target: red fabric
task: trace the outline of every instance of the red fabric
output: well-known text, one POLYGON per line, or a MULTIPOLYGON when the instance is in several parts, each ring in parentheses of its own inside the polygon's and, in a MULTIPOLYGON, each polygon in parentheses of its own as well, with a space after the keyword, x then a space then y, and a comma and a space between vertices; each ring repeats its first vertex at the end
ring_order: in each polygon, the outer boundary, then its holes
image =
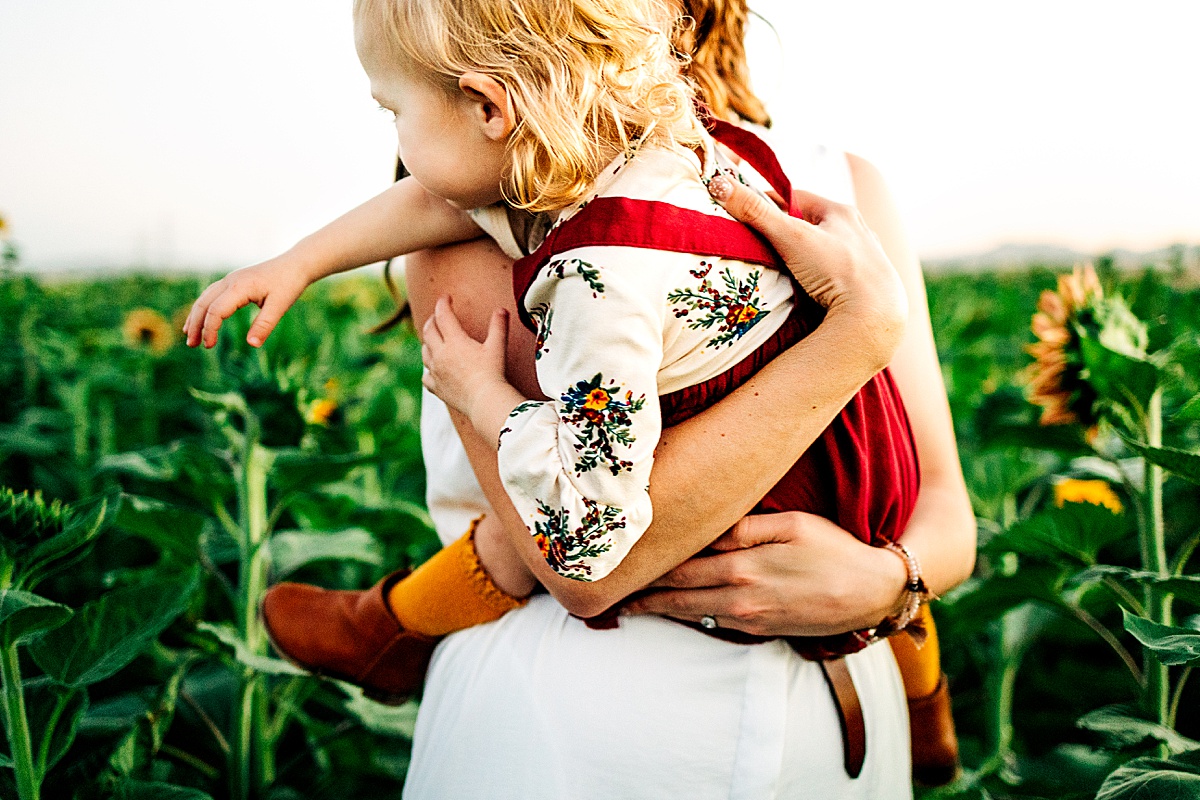
MULTIPOLYGON (((852 399, 806 453, 756 507, 755 512, 803 511, 827 517, 866 543, 877 545, 899 538, 911 516, 919 488, 919 465, 908 417, 889 369, 874 376, 852 399)), ((597 198, 549 235, 539 250, 514 264, 514 289, 523 321, 534 330, 521 302, 538 271, 555 255, 580 246, 613 245, 641 247, 735 259, 787 269, 750 228, 720 218, 659 203, 618 198, 597 198)), ((823 318, 824 310, 796 286, 796 305, 789 319, 769 340, 735 366, 709 380, 660 397, 664 428, 679 423, 727 396, 772 359, 813 330, 823 318)), ((782 197, 791 198, 791 186, 770 149, 749 131, 719 121, 711 123, 713 134, 767 179, 782 197)), ((790 637, 787 642, 806 658, 828 658, 862 649, 861 638, 851 633, 829 637, 790 637)), ((759 642, 765 639, 726 629, 695 628, 734 642, 759 642)), ((587 622, 594 627, 612 627, 616 625, 615 609, 587 622)))

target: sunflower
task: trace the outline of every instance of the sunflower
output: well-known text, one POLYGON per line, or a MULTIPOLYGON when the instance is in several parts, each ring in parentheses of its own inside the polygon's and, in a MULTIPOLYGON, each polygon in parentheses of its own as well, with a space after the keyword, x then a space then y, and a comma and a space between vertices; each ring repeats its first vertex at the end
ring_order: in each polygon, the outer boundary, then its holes
POLYGON ((5 218, 0 214, 0 239, 6 238, 8 234, 9 227, 5 218))
POLYGON ((1107 508, 1115 514, 1121 513, 1123 509, 1120 499, 1107 481, 1098 479, 1092 480, 1068 479, 1054 484, 1054 500, 1057 507, 1062 508, 1065 503, 1089 503, 1107 508))
POLYGON ((320 398, 313 403, 306 418, 309 424, 326 426, 339 406, 335 400, 328 398, 320 398))
POLYGON ((1092 265, 1077 265, 1071 274, 1059 276, 1057 290, 1042 292, 1031 326, 1038 341, 1026 349, 1036 360, 1025 373, 1030 402, 1042 406, 1041 424, 1048 425, 1079 423, 1085 426, 1095 426, 1102 407, 1085 356, 1084 340, 1100 348, 1136 360, 1145 361, 1148 341, 1146 325, 1134 315, 1121 295, 1105 296, 1092 265))
POLYGON ((1036 360, 1025 373, 1029 388, 1028 400, 1042 407, 1040 422, 1044 426, 1081 422, 1087 425, 1094 423, 1096 394, 1084 379, 1079 337, 1076 326, 1083 311, 1095 307, 1103 298, 1103 292, 1092 265, 1077 265, 1071 274, 1059 276, 1057 290, 1044 290, 1038 302, 1038 312, 1033 315, 1031 327, 1038 341, 1026 349, 1036 360))
POLYGON ((158 312, 148 308, 136 308, 129 312, 122 325, 122 333, 126 342, 132 347, 149 349, 156 354, 161 354, 169 350, 174 343, 174 331, 170 323, 158 312))

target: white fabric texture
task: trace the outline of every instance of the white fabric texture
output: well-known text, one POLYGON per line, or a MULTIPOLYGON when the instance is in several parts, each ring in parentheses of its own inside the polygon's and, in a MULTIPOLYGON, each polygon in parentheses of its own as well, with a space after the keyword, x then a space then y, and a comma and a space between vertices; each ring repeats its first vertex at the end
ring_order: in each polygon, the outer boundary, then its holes
MULTIPOLYGON (((863 705, 867 728, 867 756, 861 777, 851 781, 844 773, 837 713, 818 664, 803 660, 781 642, 749 646, 727 643, 662 618, 624 617, 616 630, 591 630, 544 594, 497 621, 450 635, 439 645, 430 668, 415 731, 413 753, 404 796, 410 800, 662 800, 666 798, 752 800, 908 800, 911 796, 907 708, 902 683, 889 647, 882 643, 846 657, 863 705)), ((444 405, 426 392, 422 412, 422 444, 429 482, 428 504, 442 542, 453 542, 487 506, 468 466, 444 405)), ((795 146, 778 151, 787 170, 795 163, 811 167, 791 175, 794 185, 845 203, 854 199, 844 154, 795 146)))

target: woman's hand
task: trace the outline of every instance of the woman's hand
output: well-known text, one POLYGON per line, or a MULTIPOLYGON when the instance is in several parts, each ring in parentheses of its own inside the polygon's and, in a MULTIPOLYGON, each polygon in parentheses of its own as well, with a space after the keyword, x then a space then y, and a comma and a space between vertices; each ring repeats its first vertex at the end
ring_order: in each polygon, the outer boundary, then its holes
POLYGON ((259 264, 237 270, 210 285, 193 304, 183 327, 188 347, 194 347, 202 343, 209 349, 216 344, 220 325, 237 310, 252 303, 261 308, 247 334, 247 342, 254 347, 260 346, 273 330, 283 315, 295 302, 311 283, 308 272, 287 253, 259 264))
POLYGON ((908 576, 903 561, 890 551, 869 546, 825 518, 804 512, 784 512, 747 516, 712 545, 716 555, 696 557, 673 569, 652 585, 660 590, 631 602, 622 612, 630 614, 657 614, 693 621, 712 615, 720 626, 766 636, 819 636, 873 627, 896 611, 908 576))
POLYGON ((422 330, 422 357, 425 367, 422 384, 450 407, 466 416, 486 440, 495 443, 507 417, 514 407, 525 399, 505 378, 505 357, 509 314, 504 308, 492 312, 485 341, 479 342, 466 333, 452 308, 450 298, 442 297, 437 302, 433 313, 426 321, 422 330))
POLYGON ((793 210, 803 218, 792 217, 750 188, 718 176, 709 183, 710 193, 732 216, 762 233, 771 243, 805 291, 827 310, 827 318, 852 319, 858 332, 850 346, 869 349, 881 366, 888 364, 903 337, 909 306, 904 285, 879 241, 856 208, 801 191, 793 192, 793 210))

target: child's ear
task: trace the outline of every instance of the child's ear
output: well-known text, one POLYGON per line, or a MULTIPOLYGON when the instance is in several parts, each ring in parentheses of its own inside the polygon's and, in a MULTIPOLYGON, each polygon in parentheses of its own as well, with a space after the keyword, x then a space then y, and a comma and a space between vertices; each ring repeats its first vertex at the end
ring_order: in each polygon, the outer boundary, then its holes
POLYGON ((500 82, 489 76, 471 71, 461 76, 458 83, 460 90, 478 106, 478 120, 484 133, 488 138, 499 141, 507 138, 517 123, 507 90, 500 82))

